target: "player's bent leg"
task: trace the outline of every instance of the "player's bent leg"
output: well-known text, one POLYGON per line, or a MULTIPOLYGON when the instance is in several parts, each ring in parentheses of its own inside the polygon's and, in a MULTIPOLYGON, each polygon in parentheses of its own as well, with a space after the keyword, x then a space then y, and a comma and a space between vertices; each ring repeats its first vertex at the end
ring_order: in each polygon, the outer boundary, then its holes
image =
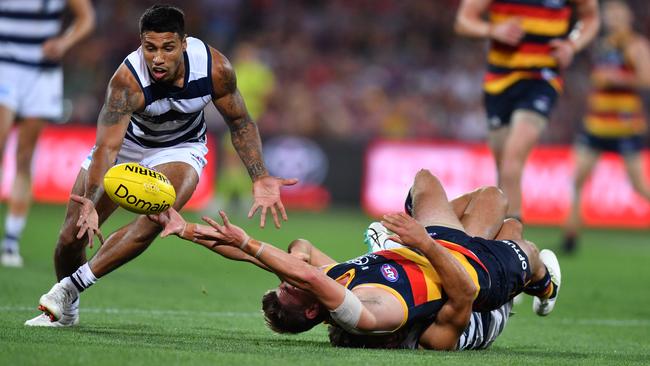
MULTIPOLYGON (((89 263, 90 269, 96 278, 100 278, 136 257, 144 251, 158 235, 162 228, 151 221, 146 216, 141 215, 134 221, 118 230, 109 237, 89 263)), ((188 164, 180 162, 172 162, 156 166, 155 169, 166 175, 176 190, 176 200, 173 206, 179 212, 192 195, 198 183, 198 173, 188 164)))
POLYGON ((460 218, 462 225, 465 229, 466 233, 471 236, 478 236, 487 239, 491 239, 495 237, 501 228, 505 217, 508 205, 507 199, 501 190, 493 186, 480 188, 473 194, 471 199, 460 218))
POLYGON ((523 224, 518 220, 513 218, 509 218, 504 220, 502 225, 499 231, 494 238, 496 240, 523 240, 523 224))
POLYGON ((521 202, 522 200, 521 183, 524 167, 527 159, 531 151, 537 142, 542 132, 547 120, 545 117, 535 112, 526 110, 517 110, 513 113, 509 136, 505 143, 499 170, 499 184, 506 194, 509 203, 508 216, 513 217, 521 217, 521 202))
MULTIPOLYGON (((73 201, 69 201, 67 207, 66 214, 63 225, 60 231, 59 236, 54 255, 54 260, 57 280, 60 280, 72 274, 81 266, 87 262, 85 248, 88 241, 87 237, 77 239, 78 228, 77 223, 79 216, 79 210, 81 205, 73 201)), ((104 194, 95 206, 98 217, 100 227, 118 206, 113 202, 104 194)), ((70 193, 83 196, 85 179, 87 174, 87 170, 81 169, 70 193)))
POLYGON ((518 241, 519 246, 525 252, 529 259, 529 263, 531 267, 531 279, 524 289, 524 293, 534 296, 533 303, 533 309, 535 313, 541 316, 547 315, 553 310, 561 284, 561 272, 559 263, 556 256, 551 250, 547 249, 539 251, 535 244, 526 240, 518 241))
POLYGON ((446 193, 439 180, 427 170, 423 169, 416 174, 411 191, 413 203, 413 216, 418 222, 424 226, 443 226, 465 231, 448 200, 446 193))

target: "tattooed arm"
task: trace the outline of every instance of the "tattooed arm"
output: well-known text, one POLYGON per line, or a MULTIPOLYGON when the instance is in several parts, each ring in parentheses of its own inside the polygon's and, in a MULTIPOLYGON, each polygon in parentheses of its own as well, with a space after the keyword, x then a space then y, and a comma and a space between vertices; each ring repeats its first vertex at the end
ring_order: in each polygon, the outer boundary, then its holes
POLYGON ((92 247, 92 238, 96 233, 103 240, 98 228, 98 217, 94 207, 103 193, 102 184, 103 177, 114 161, 121 147, 129 122, 132 113, 144 107, 144 96, 137 82, 127 67, 123 63, 112 77, 107 90, 105 101, 98 118, 95 147, 92 153, 92 159, 89 165, 85 183, 84 197, 72 195, 70 199, 82 205, 81 213, 77 224, 80 228, 76 237, 81 238, 88 233, 89 243, 92 247))
POLYGON ((230 130, 232 143, 242 161, 246 167, 253 183, 253 195, 255 201, 247 217, 252 217, 258 209, 261 209, 260 226, 265 227, 267 209, 270 209, 276 227, 280 227, 279 212, 283 219, 287 220, 286 212, 280 198, 280 188, 285 185, 292 185, 297 183, 297 179, 284 179, 270 176, 265 166, 262 154, 262 145, 257 126, 249 115, 242 97, 238 90, 235 72, 226 57, 211 47, 212 65, 213 103, 222 115, 230 130))

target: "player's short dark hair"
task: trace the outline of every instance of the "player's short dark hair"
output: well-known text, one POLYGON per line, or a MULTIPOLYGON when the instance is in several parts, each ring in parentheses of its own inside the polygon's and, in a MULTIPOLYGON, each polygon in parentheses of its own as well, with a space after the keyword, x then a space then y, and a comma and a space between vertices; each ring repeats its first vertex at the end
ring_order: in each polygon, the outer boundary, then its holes
POLYGON ((326 314, 322 314, 313 319, 307 318, 304 307, 298 306, 284 305, 280 303, 278 296, 275 290, 270 290, 263 295, 262 300, 262 309, 264 313, 266 323, 268 327, 277 333, 286 333, 297 334, 309 330, 318 324, 325 320, 326 314))
POLYGON ((140 19, 140 34, 149 31, 160 33, 170 32, 178 34, 182 39, 185 35, 184 20, 184 15, 183 11, 176 7, 169 5, 153 5, 144 12, 140 19))

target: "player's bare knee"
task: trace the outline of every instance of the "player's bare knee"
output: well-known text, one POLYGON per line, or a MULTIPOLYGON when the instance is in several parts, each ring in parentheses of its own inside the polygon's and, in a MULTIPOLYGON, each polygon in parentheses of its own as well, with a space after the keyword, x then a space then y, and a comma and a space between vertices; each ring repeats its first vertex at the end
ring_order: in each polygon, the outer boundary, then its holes
POLYGON ((478 199, 487 202, 495 210, 506 211, 508 207, 508 202, 507 198, 501 189, 497 187, 493 186, 488 186, 480 189, 478 193, 478 199))
POLYGON ((308 240, 300 238, 299 238, 292 241, 291 242, 288 247, 288 252, 298 251, 307 252, 313 247, 312 243, 308 240))
POLYGON ((413 196, 416 196, 423 193, 428 191, 433 185, 441 185, 437 177, 434 176, 429 170, 425 169, 421 169, 415 176, 413 186, 411 191, 413 196))
POLYGON ((508 232, 508 238, 504 239, 512 239, 519 240, 523 238, 523 224, 518 220, 514 218, 508 218, 503 222, 502 231, 508 232))

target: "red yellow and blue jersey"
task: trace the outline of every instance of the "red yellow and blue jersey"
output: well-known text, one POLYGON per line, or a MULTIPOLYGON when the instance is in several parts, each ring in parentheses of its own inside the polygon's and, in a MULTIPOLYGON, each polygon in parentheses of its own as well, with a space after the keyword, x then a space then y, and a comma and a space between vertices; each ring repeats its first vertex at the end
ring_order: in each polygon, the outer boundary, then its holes
MULTIPOLYGON (((355 288, 368 287, 382 288, 392 294, 402 303, 404 315, 404 321, 396 330, 408 323, 432 321, 447 298, 443 291, 440 278, 437 272, 426 258, 412 249, 405 247, 366 254, 343 263, 335 264, 325 268, 325 273, 332 279, 345 282, 345 287, 351 290, 355 288)), ((456 244, 448 243, 447 247, 450 252, 463 266, 467 271, 475 284, 479 287, 478 275, 476 269, 468 260, 466 256, 455 250, 448 248, 455 248, 456 244)), ((470 252, 457 245, 462 250, 470 252)))
POLYGON ((569 32, 571 11, 568 0, 494 0, 489 7, 489 20, 492 25, 498 24, 513 18, 519 19, 525 35, 520 43, 516 46, 511 46, 492 40, 487 58, 488 67, 484 80, 484 90, 490 94, 499 94, 518 81, 530 79, 541 79, 547 81, 560 93, 564 84, 559 74, 557 61, 551 54, 550 40, 560 38, 565 38, 569 32))
MULTIPOLYGON (((638 91, 632 87, 625 87, 601 86, 595 85, 588 98, 588 111, 583 123, 585 131, 591 135, 603 138, 624 138, 643 134, 647 129, 642 99, 638 91)), ((623 49, 622 49, 603 41, 598 43, 595 55, 594 66, 592 70, 592 75, 605 71, 616 70, 624 75, 635 76, 635 71, 632 65, 626 60, 623 49)))

